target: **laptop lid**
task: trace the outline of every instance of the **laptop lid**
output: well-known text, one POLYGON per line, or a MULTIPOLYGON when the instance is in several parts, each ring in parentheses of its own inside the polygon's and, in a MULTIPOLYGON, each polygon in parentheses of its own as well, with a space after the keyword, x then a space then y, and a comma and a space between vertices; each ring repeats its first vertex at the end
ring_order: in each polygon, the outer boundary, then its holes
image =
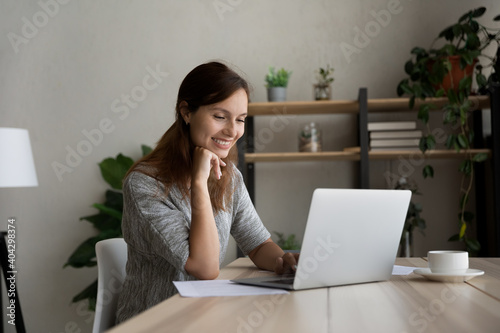
POLYGON ((293 285, 293 289, 303 289, 386 280, 390 278, 411 197, 411 191, 407 190, 343 189, 316 189, 313 194, 295 279, 293 285))
POLYGON ((391 275, 411 196, 411 191, 405 190, 320 189, 316 189, 313 194, 296 274, 292 281, 287 277, 265 277, 233 280, 239 283, 296 290, 387 280, 391 275))

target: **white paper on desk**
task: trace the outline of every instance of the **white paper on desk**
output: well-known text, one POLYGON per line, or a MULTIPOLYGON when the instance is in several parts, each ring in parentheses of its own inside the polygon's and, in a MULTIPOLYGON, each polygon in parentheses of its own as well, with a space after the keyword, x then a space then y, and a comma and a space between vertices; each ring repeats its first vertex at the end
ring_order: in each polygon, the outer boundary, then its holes
POLYGON ((411 274, 414 270, 418 268, 419 267, 412 267, 406 266, 394 265, 392 273, 392 275, 407 275, 411 274))
POLYGON ((229 280, 202 280, 198 281, 175 281, 173 282, 182 297, 203 297, 226 296, 240 296, 257 295, 280 294, 289 294, 286 290, 243 285, 232 282, 229 280))

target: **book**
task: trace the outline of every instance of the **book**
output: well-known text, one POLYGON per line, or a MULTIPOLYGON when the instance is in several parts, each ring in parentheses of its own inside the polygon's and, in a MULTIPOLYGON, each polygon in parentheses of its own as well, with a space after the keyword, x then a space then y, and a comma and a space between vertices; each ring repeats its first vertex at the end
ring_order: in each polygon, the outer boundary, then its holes
POLYGON ((370 147, 370 151, 382 151, 380 152, 387 151, 409 151, 420 152, 420 151, 419 147, 412 146, 414 147, 370 147))
POLYGON ((409 130, 405 131, 374 131, 370 132, 370 139, 388 139, 409 138, 418 138, 422 137, 423 134, 421 130, 409 130))
POLYGON ((415 130, 417 125, 416 121, 393 121, 391 122, 368 122, 367 127, 368 131, 373 131, 394 130, 415 130))
POLYGON ((373 147, 418 147, 420 139, 418 138, 413 138, 411 139, 379 139, 371 140, 370 142, 370 146, 373 147))

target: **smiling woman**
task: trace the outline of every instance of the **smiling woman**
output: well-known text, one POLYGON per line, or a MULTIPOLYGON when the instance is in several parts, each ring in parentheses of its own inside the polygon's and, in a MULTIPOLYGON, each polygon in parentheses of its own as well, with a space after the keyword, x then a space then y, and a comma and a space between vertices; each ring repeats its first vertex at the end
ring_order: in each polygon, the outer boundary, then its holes
POLYGON ((153 151, 134 164, 125 178, 123 187, 124 203, 122 226, 123 235, 128 247, 127 274, 119 300, 117 318, 120 322, 137 314, 177 293, 172 281, 216 278, 225 256, 230 234, 243 252, 259 267, 280 274, 291 271, 298 261, 298 254, 284 254, 283 250, 271 240, 270 235, 257 214, 248 194, 241 173, 236 169, 237 149, 236 141, 244 134, 244 124, 247 113, 249 91, 247 82, 235 72, 225 65, 217 62, 211 62, 197 67, 188 74, 181 84, 176 105, 176 120, 162 137, 153 151))

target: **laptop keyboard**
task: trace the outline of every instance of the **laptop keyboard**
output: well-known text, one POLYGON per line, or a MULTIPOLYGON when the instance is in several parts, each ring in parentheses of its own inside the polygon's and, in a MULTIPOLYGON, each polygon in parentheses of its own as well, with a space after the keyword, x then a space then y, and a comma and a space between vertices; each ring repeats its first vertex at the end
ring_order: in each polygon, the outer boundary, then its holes
POLYGON ((293 278, 286 278, 282 279, 276 279, 264 281, 262 282, 271 283, 288 284, 290 285, 293 284, 294 280, 293 278))

